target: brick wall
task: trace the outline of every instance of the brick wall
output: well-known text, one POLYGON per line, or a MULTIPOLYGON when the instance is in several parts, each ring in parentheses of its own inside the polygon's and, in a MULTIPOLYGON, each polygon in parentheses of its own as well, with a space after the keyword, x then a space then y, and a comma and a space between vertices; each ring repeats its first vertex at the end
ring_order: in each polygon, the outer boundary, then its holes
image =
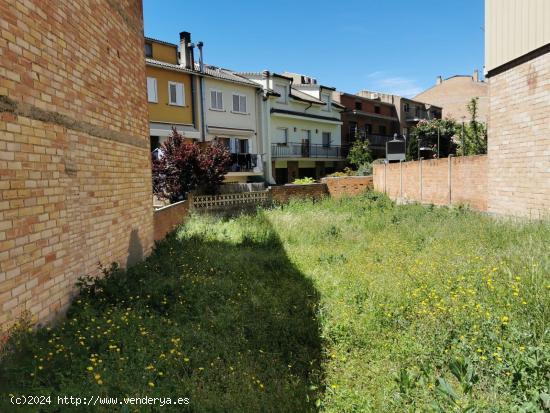
POLYGON ((550 52, 505 71, 490 78, 488 135, 489 181, 488 210, 493 213, 537 218, 550 215, 550 52))
POLYGON ((138 261, 149 252, 153 241, 153 224, 150 162, 148 136, 141 0, 99 0, 95 2, 76 0, 55 4, 18 0, 0 0, 0 314, 0 329, 5 328, 26 310, 38 320, 47 321, 66 308, 75 291, 74 284, 79 275, 98 274, 98 262, 106 265, 116 260, 124 266, 138 261))
POLYGON ((155 210, 154 215, 154 241, 163 240, 165 236, 179 225, 183 223, 189 214, 189 201, 181 201, 155 210))
POLYGON ((385 164, 374 164, 374 190, 387 193, 392 199, 407 202, 413 201, 438 205, 465 204, 474 209, 482 211, 487 211, 487 168, 488 162, 486 156, 472 156, 468 157, 455 157, 433 160, 385 164))
POLYGON ((338 198, 345 196, 353 196, 361 194, 369 188, 373 187, 373 176, 351 176, 349 177, 331 177, 323 178, 322 182, 327 185, 327 190, 331 197, 338 198))
POLYGON ((279 186, 269 187, 271 199, 275 202, 280 203, 285 203, 292 199, 306 199, 308 198, 317 200, 328 195, 327 185, 323 183, 314 183, 316 184, 298 185, 291 185, 293 184, 279 186))

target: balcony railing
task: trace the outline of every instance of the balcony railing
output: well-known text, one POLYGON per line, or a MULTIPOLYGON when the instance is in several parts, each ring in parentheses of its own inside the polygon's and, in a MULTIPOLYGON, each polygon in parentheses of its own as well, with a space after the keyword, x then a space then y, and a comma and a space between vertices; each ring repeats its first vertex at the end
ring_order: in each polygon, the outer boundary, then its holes
MULTIPOLYGON (((382 135, 372 134, 366 134, 362 131, 359 136, 364 139, 366 137, 368 141, 371 146, 381 146, 385 147, 386 142, 387 142, 393 139, 393 136, 382 135)), ((350 135, 348 139, 351 141, 355 140, 356 136, 354 132, 352 135, 350 132, 350 135)))
POLYGON ((273 158, 331 158, 335 159, 347 157, 348 150, 347 146, 333 145, 327 146, 320 144, 287 143, 289 144, 272 144, 271 151, 273 158))
POLYGON ((259 156, 256 154, 241 154, 231 153, 231 164, 229 168, 228 167, 229 172, 251 172, 255 171, 259 168, 261 168, 261 164, 259 161, 259 156))

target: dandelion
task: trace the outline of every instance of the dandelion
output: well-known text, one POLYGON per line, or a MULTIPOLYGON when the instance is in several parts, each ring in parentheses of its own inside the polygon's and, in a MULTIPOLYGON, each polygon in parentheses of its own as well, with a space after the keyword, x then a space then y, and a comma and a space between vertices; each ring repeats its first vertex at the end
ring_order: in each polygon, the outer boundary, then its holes
POLYGON ((88 366, 87 369, 89 371, 93 371, 93 367, 92 366, 88 366))
POLYGON ((148 384, 149 387, 155 387, 155 384, 153 382, 149 381, 148 384))

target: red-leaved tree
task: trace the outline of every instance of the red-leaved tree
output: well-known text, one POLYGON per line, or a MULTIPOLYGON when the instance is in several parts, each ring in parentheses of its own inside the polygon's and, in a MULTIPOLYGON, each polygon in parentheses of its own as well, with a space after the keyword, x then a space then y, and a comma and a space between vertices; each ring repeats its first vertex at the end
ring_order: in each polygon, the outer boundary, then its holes
POLYGON ((230 163, 230 151, 220 143, 214 142, 204 146, 194 143, 186 143, 183 136, 173 127, 171 136, 160 146, 160 155, 158 159, 153 159, 153 192, 157 197, 174 201, 181 199, 191 190, 197 189, 205 193, 215 193, 217 186, 222 183, 227 169, 230 163))

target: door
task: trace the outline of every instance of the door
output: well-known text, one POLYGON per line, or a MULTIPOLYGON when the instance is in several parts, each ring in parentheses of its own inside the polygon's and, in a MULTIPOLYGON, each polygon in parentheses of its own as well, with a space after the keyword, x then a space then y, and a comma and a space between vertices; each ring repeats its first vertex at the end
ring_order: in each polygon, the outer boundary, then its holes
POLYGON ((302 148, 302 157, 306 158, 310 157, 310 145, 311 131, 309 130, 302 130, 302 142, 301 140, 302 148))

